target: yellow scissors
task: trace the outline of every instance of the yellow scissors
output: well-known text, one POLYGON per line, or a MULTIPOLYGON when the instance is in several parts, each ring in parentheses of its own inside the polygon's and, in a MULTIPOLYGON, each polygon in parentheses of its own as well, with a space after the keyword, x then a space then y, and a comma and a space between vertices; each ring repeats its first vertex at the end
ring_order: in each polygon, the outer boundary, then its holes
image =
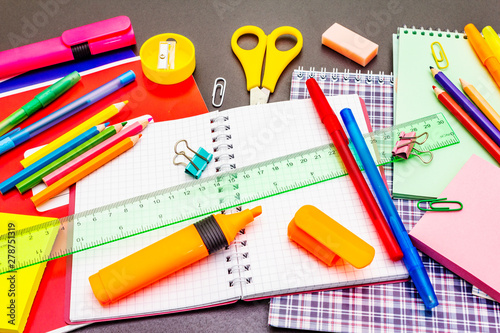
POLYGON ((250 91, 250 105, 263 104, 268 102, 270 93, 273 93, 279 77, 288 64, 296 57, 301 50, 303 45, 303 40, 301 32, 295 28, 288 26, 277 27, 268 37, 261 28, 249 25, 237 29, 232 36, 231 43, 232 50, 238 58, 244 70, 247 82, 247 90, 250 91), (287 51, 281 51, 276 48, 276 40, 282 35, 293 35, 297 40, 296 45, 287 51), (251 34, 258 37, 258 43, 256 47, 250 50, 242 49, 238 44, 239 37, 246 34, 251 34), (262 84, 263 89, 260 89, 262 68, 265 53, 267 53, 262 84))

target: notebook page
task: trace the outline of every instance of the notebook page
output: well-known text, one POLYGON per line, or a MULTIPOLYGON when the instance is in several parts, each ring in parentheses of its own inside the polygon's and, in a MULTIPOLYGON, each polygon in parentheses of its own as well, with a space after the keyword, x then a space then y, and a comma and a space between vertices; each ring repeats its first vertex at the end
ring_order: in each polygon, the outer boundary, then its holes
MULTIPOLYGON (((251 282, 242 284, 244 298, 250 298, 302 291, 395 280, 406 278, 408 274, 402 262, 395 263, 388 257, 352 183, 348 177, 341 178, 290 192, 260 201, 256 204, 262 205, 263 211, 259 221, 255 221, 247 226, 245 234, 246 246, 241 248, 243 253, 248 252, 248 257, 240 260, 240 264, 250 265, 250 269, 243 274, 247 277, 251 278, 251 282), (373 246, 376 250, 375 259, 368 267, 358 270, 340 260, 335 267, 328 267, 296 244, 288 240, 287 227, 297 210, 305 204, 314 205, 373 246)), ((330 138, 319 118, 311 100, 299 100, 292 104, 286 103, 274 103, 276 107, 272 111, 262 107, 249 113, 242 113, 240 108, 227 111, 231 124, 232 141, 237 150, 235 154, 236 165, 240 167, 330 143, 330 138)), ((350 107, 362 132, 368 132, 362 108, 357 95, 327 97, 340 120, 340 110, 346 107, 350 107)))
MULTIPOLYGON (((179 271, 120 301, 105 307, 101 306, 92 293, 88 278, 99 270, 194 222, 188 221, 92 249, 73 255, 70 310, 69 319, 73 321, 100 320, 108 318, 121 318, 139 314, 148 314, 202 306, 238 298, 239 292, 228 288, 226 283, 220 282, 228 278, 224 250, 204 259, 196 264, 179 271)), ((76 187, 76 213, 131 197, 176 185, 182 182, 193 181, 192 177, 184 173, 184 166, 173 165, 174 145, 179 139, 186 139, 191 147, 195 150, 200 146, 211 152, 213 146, 210 120, 220 112, 178 120, 151 124, 143 131, 143 135, 136 146, 78 183, 76 187), (114 191, 102 191, 111 187, 114 191)), ((215 173, 215 163, 211 162, 203 174, 208 175, 215 173)), ((75 234, 75 238, 82 235, 75 234)), ((105 233, 104 226, 101 232, 105 233)))
POLYGON ((461 143, 435 152, 435 158, 431 163, 424 165, 417 159, 410 159, 403 163, 394 163, 394 174, 393 193, 395 197, 412 198, 437 197, 470 157, 473 153, 492 163, 496 163, 488 153, 454 116, 445 108, 435 95, 432 89, 433 85, 440 87, 430 73, 429 66, 436 67, 431 51, 430 44, 436 41, 440 42, 448 58, 449 66, 442 72, 461 90, 459 77, 474 85, 495 110, 500 110, 500 96, 498 88, 486 69, 481 63, 464 34, 452 32, 441 32, 416 29, 400 28, 398 33, 399 37, 399 50, 397 76, 396 85, 394 123, 398 124, 418 118, 442 112, 459 139, 461 143))

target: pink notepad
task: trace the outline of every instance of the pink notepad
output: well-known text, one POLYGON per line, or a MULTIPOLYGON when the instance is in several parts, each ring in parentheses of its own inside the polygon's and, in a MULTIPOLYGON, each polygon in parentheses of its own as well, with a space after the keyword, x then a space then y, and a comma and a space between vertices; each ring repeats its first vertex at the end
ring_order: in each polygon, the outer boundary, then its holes
POLYGON ((451 212, 427 212, 412 230, 410 236, 416 247, 467 281, 473 284, 496 300, 500 302, 500 267, 498 263, 498 256, 500 252, 499 236, 500 232, 500 169, 479 157, 473 155, 438 197, 461 201, 463 205, 463 210, 451 212))

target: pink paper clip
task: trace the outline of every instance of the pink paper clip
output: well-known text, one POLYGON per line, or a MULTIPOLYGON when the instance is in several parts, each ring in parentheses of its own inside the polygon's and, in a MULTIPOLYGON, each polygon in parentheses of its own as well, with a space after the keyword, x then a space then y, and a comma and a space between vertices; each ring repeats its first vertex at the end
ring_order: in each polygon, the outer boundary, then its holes
POLYGON ((402 131, 399 136, 400 140, 396 142, 394 149, 392 151, 392 155, 400 158, 407 159, 412 155, 417 156, 425 165, 431 162, 433 158, 433 155, 431 151, 423 151, 419 150, 414 147, 415 144, 421 145, 426 142, 429 136, 428 132, 425 132, 418 136, 416 136, 416 132, 412 132, 406 133, 402 131), (420 153, 427 153, 430 155, 430 159, 426 161, 420 155, 413 152, 414 150, 420 153), (422 142, 417 141, 418 137, 419 138, 423 136, 425 136, 422 142))

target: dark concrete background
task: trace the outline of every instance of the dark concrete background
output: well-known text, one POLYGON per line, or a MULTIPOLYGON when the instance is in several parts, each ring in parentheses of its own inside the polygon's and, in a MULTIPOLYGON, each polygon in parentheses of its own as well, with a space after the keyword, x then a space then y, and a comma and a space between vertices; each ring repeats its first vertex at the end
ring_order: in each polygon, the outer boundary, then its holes
MULTIPOLYGON (((215 109, 211 104, 211 95, 215 78, 224 77, 227 81, 226 95, 221 110, 249 104, 249 97, 242 68, 231 50, 230 41, 233 32, 240 27, 248 24, 260 26, 267 35, 277 27, 284 25, 293 26, 300 30, 304 38, 303 50, 292 62, 283 73, 269 102, 289 100, 291 73, 297 66, 333 69, 367 70, 392 72, 392 35, 402 25, 463 31, 465 25, 472 22, 480 29, 490 24, 496 31, 500 31, 500 0, 480 1, 433 1, 375 0, 371 1, 283 0, 268 1, 260 0, 209 0, 205 1, 183 0, 134 0, 84 0, 2 0, 0 12, 0 51, 14 47, 59 36, 65 30, 120 15, 129 15, 136 34, 137 44, 135 51, 137 55, 140 47, 149 37, 168 32, 184 35, 192 41, 196 49, 196 69, 193 76, 210 111, 215 109), (365 68, 321 45, 321 34, 336 21, 380 45, 378 54, 365 68)), ((79 330, 83 332, 291 332, 287 330, 268 327, 267 322, 269 299, 251 302, 243 302, 215 308, 162 316, 95 324, 79 330)), ((282 41, 280 47, 290 45, 286 41, 282 41)), ((244 41, 248 46, 254 41, 244 41)))

